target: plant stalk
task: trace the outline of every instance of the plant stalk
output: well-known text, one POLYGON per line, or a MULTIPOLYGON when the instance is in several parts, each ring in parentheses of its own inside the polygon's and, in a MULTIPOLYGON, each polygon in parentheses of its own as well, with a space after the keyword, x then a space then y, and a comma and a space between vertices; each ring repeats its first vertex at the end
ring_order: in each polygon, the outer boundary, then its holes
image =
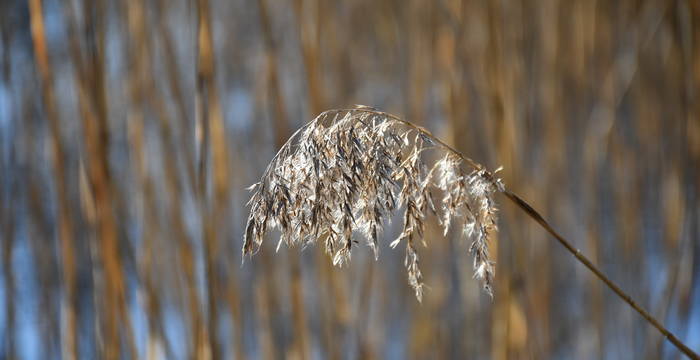
POLYGON ((600 270, 583 254, 561 235, 552 228, 544 218, 525 201, 517 195, 510 191, 504 189, 503 194, 525 212, 549 233, 584 265, 609 287, 614 293, 620 297, 661 333, 667 339, 676 347, 689 358, 695 360, 700 359, 697 353, 696 353, 681 341, 648 312, 639 305, 623 290, 600 270))

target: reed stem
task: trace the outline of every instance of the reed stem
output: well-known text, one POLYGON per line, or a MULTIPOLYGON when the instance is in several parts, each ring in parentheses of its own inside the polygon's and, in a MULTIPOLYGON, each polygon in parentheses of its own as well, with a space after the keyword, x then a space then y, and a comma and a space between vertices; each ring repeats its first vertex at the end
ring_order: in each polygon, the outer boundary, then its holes
POLYGON ((584 255, 560 234, 552 228, 546 220, 524 200, 517 195, 510 191, 506 190, 502 193, 514 203, 551 235, 561 244, 580 262, 585 266, 602 281, 618 296, 643 317, 648 322, 653 326, 667 339, 683 353, 691 359, 700 359, 697 353, 696 353, 681 341, 671 332, 667 329, 655 318, 648 312, 635 302, 636 301, 609 278, 584 255))

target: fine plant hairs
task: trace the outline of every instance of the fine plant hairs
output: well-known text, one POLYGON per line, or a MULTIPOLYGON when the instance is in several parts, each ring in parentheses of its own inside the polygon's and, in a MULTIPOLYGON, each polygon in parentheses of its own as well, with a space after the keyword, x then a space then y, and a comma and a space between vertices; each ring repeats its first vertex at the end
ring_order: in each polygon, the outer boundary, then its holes
POLYGON ((366 106, 358 106, 354 109, 326 111, 297 131, 279 151, 270 163, 259 182, 249 188, 254 192, 249 203, 251 209, 247 224, 243 252, 250 255, 259 248, 268 229, 276 228, 281 232, 278 247, 283 243, 289 246, 321 242, 335 265, 341 265, 350 260, 354 233, 363 234, 376 259, 378 255, 378 238, 383 226, 394 213, 403 210, 403 227, 401 233, 390 245, 393 249, 403 243, 408 280, 420 302, 423 288, 417 244, 424 244, 425 217, 431 214, 437 217, 446 234, 450 227, 456 228, 471 241, 470 251, 474 259, 475 276, 491 296, 495 264, 490 260, 488 245, 496 230, 497 210, 492 194, 503 189, 503 183, 481 166, 458 153, 425 130, 394 116, 366 106), (437 151, 437 160, 427 163, 426 150, 437 151))

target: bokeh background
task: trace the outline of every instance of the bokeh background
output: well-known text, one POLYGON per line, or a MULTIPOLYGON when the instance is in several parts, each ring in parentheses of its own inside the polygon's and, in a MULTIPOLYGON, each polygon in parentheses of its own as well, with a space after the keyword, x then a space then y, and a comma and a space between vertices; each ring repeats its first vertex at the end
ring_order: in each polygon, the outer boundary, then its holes
POLYGON ((255 182, 288 135, 323 110, 367 104, 401 116, 424 127, 490 169, 502 165, 505 184, 528 201, 643 306, 696 351, 700 349, 700 3, 695 0, 659 1, 543 0, 533 1, 303 0, 1 0, 0 17, 0 359, 405 359, 677 359, 680 353, 518 209, 501 196, 500 234, 493 246, 498 269, 492 301, 473 278, 468 246, 454 231, 444 238, 433 220, 426 235, 430 247, 420 249, 427 290, 420 305, 406 281, 402 250, 387 248, 401 222, 388 226, 377 262, 365 245, 355 248, 351 265, 336 269, 317 247, 273 250, 278 240, 272 235, 260 253, 242 262, 241 249, 249 194, 244 188, 255 182))

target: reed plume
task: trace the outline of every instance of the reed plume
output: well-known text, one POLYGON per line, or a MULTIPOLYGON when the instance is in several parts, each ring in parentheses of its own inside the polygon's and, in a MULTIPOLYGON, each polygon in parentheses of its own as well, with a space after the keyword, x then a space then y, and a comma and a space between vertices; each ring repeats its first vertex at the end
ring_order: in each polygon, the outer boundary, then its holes
POLYGON ((426 214, 436 215, 446 235, 452 223, 459 223, 464 236, 471 240, 470 252, 474 259, 474 277, 479 279, 485 291, 491 296, 495 269, 489 257, 489 242, 497 228, 497 209, 492 195, 499 191, 549 233, 608 287, 690 359, 699 359, 698 355, 672 333, 609 278, 565 238, 553 229, 543 217, 518 195, 506 189, 501 179, 494 176, 499 170, 491 172, 432 135, 429 131, 391 114, 358 104, 355 109, 330 110, 322 113, 294 133, 274 157, 258 182, 249 187, 253 194, 248 204, 251 208, 244 237, 243 255, 252 255, 259 249, 268 230, 276 227, 281 233, 277 248, 283 243, 290 246, 322 242, 335 265, 341 265, 350 260, 354 232, 362 233, 377 258, 379 232, 394 212, 404 209, 402 233, 389 245, 393 248, 405 241, 405 263, 409 284, 414 288, 418 301, 422 300, 423 286, 416 241, 428 246, 423 238, 426 214), (441 151, 441 158, 429 165, 424 154, 428 150, 441 151), (437 208, 433 199, 433 191, 443 194, 437 208))
POLYGON ((252 254, 261 246, 265 233, 273 227, 281 232, 278 247, 283 243, 290 246, 321 242, 335 265, 341 265, 350 260, 354 233, 362 233, 377 259, 378 253, 378 239, 383 226, 394 213, 403 209, 403 227, 399 236, 389 244, 393 248, 405 242, 405 263, 409 282, 420 302, 423 286, 416 243, 426 244, 424 237, 425 220, 429 213, 437 216, 445 235, 451 226, 457 227, 472 242, 469 250, 474 258, 475 277, 480 280, 485 291, 492 296, 494 265, 489 256, 488 244, 497 226, 497 210, 492 195, 504 185, 482 166, 464 157, 423 129, 389 114, 364 106, 353 109, 326 111, 297 131, 279 151, 268 166, 259 182, 249 188, 254 191, 249 203, 251 210, 246 229, 243 254, 252 254), (430 163, 425 154, 429 150, 439 151, 440 158, 430 163), (439 200, 434 200, 434 194, 442 194, 439 200))

